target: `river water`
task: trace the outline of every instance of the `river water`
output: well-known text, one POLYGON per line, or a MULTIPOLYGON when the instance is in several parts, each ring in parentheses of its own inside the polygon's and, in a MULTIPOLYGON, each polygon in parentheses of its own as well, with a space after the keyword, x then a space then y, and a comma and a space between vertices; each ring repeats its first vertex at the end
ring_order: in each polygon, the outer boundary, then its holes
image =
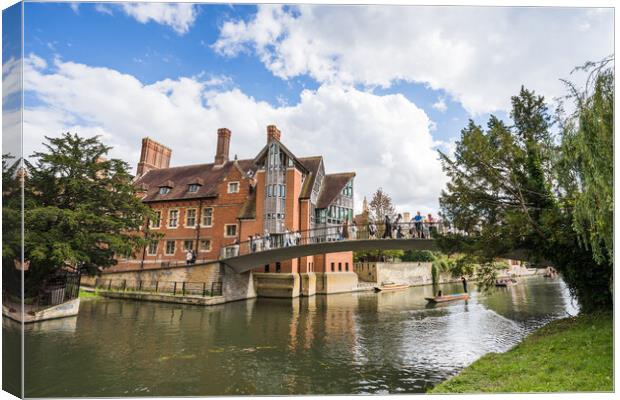
MULTIPOLYGON (((424 297, 432 294, 432 287, 417 287, 395 292, 361 292, 290 300, 260 299, 203 307, 104 299, 83 300, 78 317, 28 325, 25 340, 25 384, 27 397, 176 395, 319 394, 408 393, 422 392, 456 373, 486 353, 507 351, 530 332, 552 320, 578 312, 561 279, 531 277, 510 288, 497 288, 485 293, 473 291, 469 300, 427 308, 424 297)), ((18 329, 5 319, 5 340, 19 344, 18 329)), ((463 290, 460 284, 442 286, 444 294, 463 290)))

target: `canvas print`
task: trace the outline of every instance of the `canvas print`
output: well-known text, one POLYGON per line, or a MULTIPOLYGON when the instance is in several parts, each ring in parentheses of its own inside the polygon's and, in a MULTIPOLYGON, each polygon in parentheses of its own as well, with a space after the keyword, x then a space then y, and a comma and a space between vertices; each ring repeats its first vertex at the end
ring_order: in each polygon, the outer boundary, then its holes
POLYGON ((16 397, 103 397, 601 392, 614 395, 613 332, 613 151, 615 72, 613 7, 554 7, 422 5, 238 4, 154 2, 23 2, 3 9, 2 258, 2 389, 16 397))

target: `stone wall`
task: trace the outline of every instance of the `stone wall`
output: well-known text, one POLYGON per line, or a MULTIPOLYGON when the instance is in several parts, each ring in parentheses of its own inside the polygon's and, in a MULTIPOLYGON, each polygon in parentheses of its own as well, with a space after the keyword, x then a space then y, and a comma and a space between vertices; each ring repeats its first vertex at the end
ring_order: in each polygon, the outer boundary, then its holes
MULTIPOLYGON (((367 262, 363 263, 355 263, 354 270, 361 281, 377 283, 379 285, 387 283, 392 283, 414 285, 421 285, 432 284, 432 272, 431 274, 432 263, 428 262, 399 262, 395 263, 379 262, 367 262)), ((440 273, 440 283, 455 282, 460 280, 453 277, 448 273, 440 273)))

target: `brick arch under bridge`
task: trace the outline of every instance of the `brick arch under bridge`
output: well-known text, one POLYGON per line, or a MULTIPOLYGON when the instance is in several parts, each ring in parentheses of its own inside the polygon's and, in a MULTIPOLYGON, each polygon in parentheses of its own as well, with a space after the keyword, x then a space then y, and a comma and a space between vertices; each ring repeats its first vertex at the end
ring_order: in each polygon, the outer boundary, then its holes
MULTIPOLYGON (((243 273, 263 265, 281 261, 319 254, 353 251, 386 250, 426 250, 435 251, 439 250, 435 239, 425 239, 413 238, 411 239, 360 239, 352 240, 332 241, 317 243, 304 244, 261 251, 241 255, 234 257, 224 258, 220 259, 220 263, 228 266, 238 273, 243 273)), ((517 250, 505 255, 505 258, 528 261, 525 251, 517 250)), ((542 263, 550 265, 547 261, 542 263)))

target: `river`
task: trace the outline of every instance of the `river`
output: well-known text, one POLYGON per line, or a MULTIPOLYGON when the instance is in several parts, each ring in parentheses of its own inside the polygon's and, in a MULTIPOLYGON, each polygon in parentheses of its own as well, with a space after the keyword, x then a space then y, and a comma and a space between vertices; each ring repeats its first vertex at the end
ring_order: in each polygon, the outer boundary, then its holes
MULTIPOLYGON (((578 312, 561 279, 522 278, 519 284, 508 288, 496 288, 486 293, 477 292, 471 282, 471 299, 428 308, 423 297, 431 295, 432 287, 416 287, 394 292, 361 292, 288 300, 264 298, 205 307, 105 299, 83 299, 78 317, 27 325, 25 341, 26 397, 117 396, 178 396, 193 395, 413 393, 422 392, 456 373, 486 353, 507 351, 530 332, 552 320, 578 312)), ((4 318, 5 341, 19 344, 18 329, 4 318)), ((461 284, 442 285, 443 293, 460 292, 461 284)))

